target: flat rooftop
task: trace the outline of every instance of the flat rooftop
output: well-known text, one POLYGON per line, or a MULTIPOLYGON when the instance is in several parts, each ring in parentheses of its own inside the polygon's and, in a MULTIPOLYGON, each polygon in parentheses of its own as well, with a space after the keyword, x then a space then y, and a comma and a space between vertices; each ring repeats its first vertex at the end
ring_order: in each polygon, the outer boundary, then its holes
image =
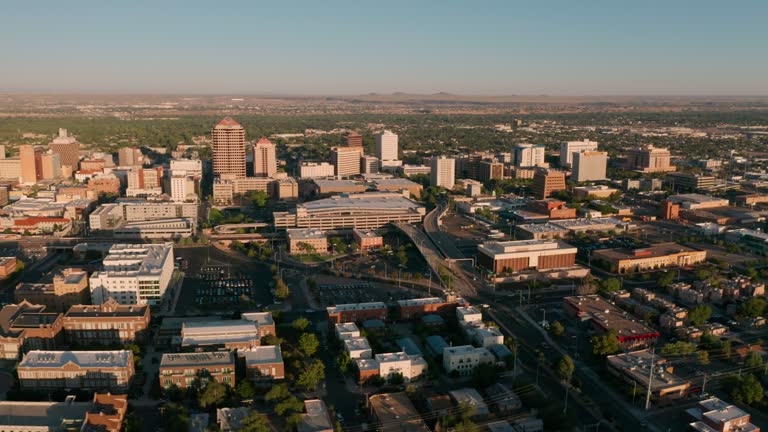
POLYGON ((9 428, 4 430, 46 430, 55 431, 62 430, 62 423, 80 424, 85 419, 86 415, 92 408, 92 402, 44 402, 16 401, 1 401, 0 406, 0 424, 9 428))
POLYGON ((507 241, 501 242, 495 241, 485 242, 478 246, 478 250, 490 256, 513 253, 521 253, 541 251, 568 250, 572 250, 575 254, 576 248, 564 242, 556 240, 519 240, 517 241, 507 241))
POLYGON ((538 233, 561 232, 565 232, 568 230, 563 227, 550 222, 542 224, 529 224, 517 225, 517 229, 533 233, 538 233))
POLYGON ((596 250, 593 255, 612 260, 642 259, 660 257, 681 253, 692 252, 698 252, 698 250, 672 242, 657 244, 645 248, 633 249, 627 249, 623 248, 596 250))
POLYGON ((380 424, 378 429, 383 432, 429 432, 429 429, 421 418, 420 415, 410 400, 404 392, 397 393, 377 394, 370 397, 369 402, 372 409, 380 424))
POLYGON ((398 300, 398 306, 403 307, 419 306, 423 305, 434 304, 441 304, 446 303, 445 299, 440 298, 436 297, 430 297, 426 298, 420 298, 414 299, 398 300))
POLYGON ((559 220, 552 224, 568 229, 593 226, 599 226, 601 227, 610 225, 617 226, 621 224, 620 220, 610 217, 603 217, 599 218, 582 218, 559 220))
POLYGON ((608 364, 621 371, 635 381, 646 386, 652 369, 653 379, 651 384, 652 390, 660 390, 665 388, 681 386, 691 383, 683 380, 666 370, 666 360, 662 357, 658 355, 653 356, 653 365, 651 365, 652 354, 649 349, 608 356, 607 359, 608 364))
POLYGON ((238 351, 238 355, 244 358, 247 365, 281 363, 283 360, 280 347, 279 345, 271 345, 267 346, 260 346, 238 351))
POLYGON ((215 352, 181 353, 168 354, 164 353, 161 358, 160 367, 189 366, 202 366, 225 365, 234 365, 234 354, 231 352, 219 351, 215 352))
POLYGON ((44 368, 60 368, 68 363, 72 363, 82 368, 127 367, 133 360, 132 352, 127 350, 109 351, 45 351, 33 350, 26 354, 17 367, 44 368))
POLYGON ((325 232, 319 229, 307 228, 290 228, 286 230, 287 235, 290 240, 315 239, 322 239, 326 237, 325 232))
POLYGON ((727 199, 721 198, 700 194, 691 193, 693 194, 683 194, 673 195, 667 198, 668 201, 675 203, 683 202, 700 203, 706 203, 720 201, 728 201, 727 199))
POLYGON ((414 210, 419 209, 423 211, 424 207, 416 202, 404 197, 400 194, 394 193, 370 192, 369 193, 349 194, 344 194, 309 202, 298 204, 296 208, 302 208, 311 212, 329 210, 337 210, 343 208, 377 209, 382 210, 390 209, 393 210, 414 210))
POLYGON ((585 296, 577 296, 565 297, 563 300, 568 306, 575 310, 580 319, 590 319, 599 326, 607 330, 615 330, 620 340, 625 340, 658 337, 659 333, 636 320, 629 314, 610 303, 598 295, 589 295, 585 296))
POLYGON ((332 306, 327 307, 327 312, 330 314, 335 314, 348 311, 370 310, 381 309, 387 309, 387 306, 382 302, 370 302, 366 303, 348 304, 343 304, 332 306))

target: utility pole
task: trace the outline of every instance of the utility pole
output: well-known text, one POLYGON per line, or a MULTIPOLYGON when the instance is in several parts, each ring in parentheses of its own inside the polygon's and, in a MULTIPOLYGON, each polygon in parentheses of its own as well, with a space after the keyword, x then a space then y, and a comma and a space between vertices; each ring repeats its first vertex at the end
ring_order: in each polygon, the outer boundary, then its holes
POLYGON ((649 376, 647 392, 646 397, 645 409, 648 410, 650 409, 650 402, 652 385, 654 365, 655 355, 655 349, 651 349, 651 359, 649 371, 649 376))
POLYGON ((571 376, 572 378, 572 372, 570 372, 568 376, 568 379, 566 383, 565 399, 564 404, 563 414, 567 413, 568 402, 568 398, 570 386, 571 376))
POLYGON ((637 381, 633 381, 633 395, 632 404, 634 407, 636 394, 637 381))
POLYGON ((707 375, 705 372, 701 393, 704 394, 705 392, 705 390, 707 382, 707 375))

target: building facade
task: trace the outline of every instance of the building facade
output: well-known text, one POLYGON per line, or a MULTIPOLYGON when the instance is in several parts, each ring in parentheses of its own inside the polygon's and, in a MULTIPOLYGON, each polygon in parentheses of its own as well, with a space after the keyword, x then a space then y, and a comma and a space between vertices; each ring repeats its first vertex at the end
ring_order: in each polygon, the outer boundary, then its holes
POLYGON ((598 143, 585 138, 583 141, 574 141, 562 142, 560 146, 560 167, 570 167, 573 162, 573 157, 574 153, 587 152, 595 152, 598 148, 598 143))
POLYGON ((107 391, 117 393, 126 393, 134 374, 133 354, 130 350, 108 351, 42 351, 37 350, 27 353, 17 367, 20 387, 24 390, 47 392, 56 390, 75 389, 97 391, 107 391))
POLYGON ((226 385, 232 388, 236 386, 235 370, 236 365, 234 352, 217 351, 215 352, 175 353, 164 353, 161 358, 158 372, 161 386, 165 389, 174 388, 185 389, 202 382, 215 381, 226 385))
POLYGON ((161 304, 171 280, 174 269, 173 243, 163 244, 115 244, 110 247, 108 254, 102 262, 103 269, 92 274, 89 281, 92 303, 97 304, 105 303, 109 298, 114 298, 118 303, 130 305, 141 304, 157 305, 161 304))
POLYGON ((227 174, 233 175, 236 178, 242 178, 246 177, 246 168, 245 141, 246 137, 245 130, 242 126, 230 117, 226 117, 217 124, 212 130, 213 150, 213 171, 215 176, 219 176, 227 174))
POLYGON ((431 159, 430 178, 430 186, 441 187, 448 189, 453 189, 455 182, 455 159, 442 157, 434 157, 431 159))
POLYGON ((478 246, 478 264, 495 273, 512 273, 530 269, 545 270, 573 267, 576 260, 577 248, 557 240, 519 240, 521 241, 487 242, 478 246))
POLYGON ((601 181, 606 179, 607 159, 608 161, 607 152, 589 151, 583 151, 572 154, 573 168, 571 179, 576 182, 601 181))
POLYGON ((69 342, 83 346, 94 345, 108 346, 118 344, 124 344, 136 342, 141 343, 147 340, 150 321, 150 308, 146 305, 121 305, 112 299, 108 299, 105 303, 98 305, 81 304, 73 306, 63 315, 63 327, 66 338, 69 342))
POLYGON ((265 137, 262 137, 255 145, 253 149, 254 177, 273 177, 277 171, 276 146, 265 137))

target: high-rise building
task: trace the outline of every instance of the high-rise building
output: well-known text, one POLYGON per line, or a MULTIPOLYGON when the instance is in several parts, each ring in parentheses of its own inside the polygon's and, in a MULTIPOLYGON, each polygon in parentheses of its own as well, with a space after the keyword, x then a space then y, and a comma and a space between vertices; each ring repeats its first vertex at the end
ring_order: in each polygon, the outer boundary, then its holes
POLYGON ((127 177, 127 183, 126 196, 133 197, 143 197, 156 196, 162 194, 163 172, 163 168, 138 168, 128 172, 127 177))
POLYGON ((246 178, 245 138, 246 140, 245 130, 242 126, 230 117, 226 117, 217 124, 212 130, 213 148, 213 171, 215 176, 220 176, 224 174, 231 174, 238 178, 246 178))
POLYGON ((118 154, 118 161, 120 166, 139 166, 143 165, 143 157, 140 149, 135 147, 124 147, 119 149, 118 154))
POLYGON ((550 169, 538 169, 533 177, 532 190, 535 198, 540 199, 548 198, 554 191, 566 190, 566 185, 564 172, 550 169))
POLYGON ((266 137, 262 137, 255 145, 253 151, 253 159, 254 163, 253 168, 255 177, 272 177, 277 171, 276 146, 270 141, 266 137))
POLYGON ((382 161, 393 161, 398 160, 398 135, 388 130, 385 130, 380 133, 375 135, 376 151, 376 156, 382 161))
POLYGON ((60 163, 62 167, 70 167, 74 171, 78 170, 79 157, 79 149, 80 145, 74 137, 69 137, 66 129, 61 129, 60 127, 58 135, 49 145, 49 149, 54 153, 58 154, 60 158, 60 163))
POLYGON ((500 180, 504 178, 504 164, 500 162, 484 161, 479 162, 479 181, 486 182, 492 180, 500 180))
POLYGON ((455 159, 442 157, 433 157, 431 160, 430 183, 432 186, 443 187, 447 189, 452 189, 455 182, 455 159))
POLYGON ((595 181, 606 180, 607 153, 596 151, 582 151, 572 153, 572 161, 573 169, 571 179, 576 182, 595 181))
POLYGON ((42 179, 48 180, 53 179, 59 178, 61 175, 61 170, 60 155, 55 153, 48 153, 41 156, 42 179))
POLYGON ((562 142, 560 148, 560 167, 570 167, 573 162, 573 153, 576 153, 584 151, 597 151, 598 146, 597 142, 586 139, 582 141, 574 141, 562 142))
POLYGON ((535 145, 527 143, 522 143, 516 145, 513 149, 513 153, 514 165, 517 167, 548 167, 545 161, 545 147, 540 145, 535 145))
POLYGON ((676 170, 675 166, 671 165, 671 155, 668 149, 662 148, 657 148, 652 145, 651 145, 630 150, 627 158, 626 169, 639 171, 647 173, 660 172, 671 172, 676 170))
POLYGON ((342 135, 342 139, 344 146, 349 147, 363 147, 363 141, 362 136, 358 133, 353 131, 349 131, 342 135))
POLYGON ((0 145, 0 159, 5 159, 6 157, 5 150, 5 145, 0 145))
POLYGON ((19 157, 15 158, 10 158, 0 159, 0 179, 13 181, 15 182, 19 181, 22 175, 21 165, 21 161, 19 157))
POLYGON ((378 173, 380 168, 380 161, 378 157, 366 155, 362 155, 360 158, 360 169, 361 173, 365 174, 378 173))
POLYGON ((178 173, 173 173, 170 179, 170 189, 172 202, 185 202, 190 201, 197 202, 198 199, 196 183, 195 177, 182 172, 178 173))
POLYGON ((360 158, 363 154, 363 147, 333 147, 331 150, 331 158, 335 168, 335 175, 338 177, 346 177, 360 174, 360 158))
POLYGON ((172 243, 148 245, 114 244, 110 247, 108 254, 102 262, 103 269, 92 274, 89 280, 92 303, 96 305, 106 302, 109 298, 113 298, 120 304, 142 304, 157 305, 161 304, 171 280, 174 269, 173 247, 172 243))
POLYGON ((21 145, 19 149, 21 164, 21 182, 25 184, 33 184, 42 179, 42 152, 30 145, 21 145))

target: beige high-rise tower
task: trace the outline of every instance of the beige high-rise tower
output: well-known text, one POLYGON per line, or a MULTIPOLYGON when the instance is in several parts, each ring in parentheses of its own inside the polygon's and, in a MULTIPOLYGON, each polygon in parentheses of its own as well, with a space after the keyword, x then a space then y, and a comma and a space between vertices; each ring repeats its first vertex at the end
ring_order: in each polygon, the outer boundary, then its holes
POLYGON ((215 126, 212 131, 213 145, 213 171, 215 176, 228 175, 232 175, 238 178, 246 178, 245 133, 244 128, 230 117, 226 117, 215 126))
POLYGON ((259 177, 272 177, 277 171, 276 146, 264 136, 255 144, 253 151, 254 164, 253 166, 254 176, 259 177))
POLYGON ((30 145, 21 145, 19 149, 21 168, 21 179, 23 184, 33 184, 42 179, 42 152, 30 145))

